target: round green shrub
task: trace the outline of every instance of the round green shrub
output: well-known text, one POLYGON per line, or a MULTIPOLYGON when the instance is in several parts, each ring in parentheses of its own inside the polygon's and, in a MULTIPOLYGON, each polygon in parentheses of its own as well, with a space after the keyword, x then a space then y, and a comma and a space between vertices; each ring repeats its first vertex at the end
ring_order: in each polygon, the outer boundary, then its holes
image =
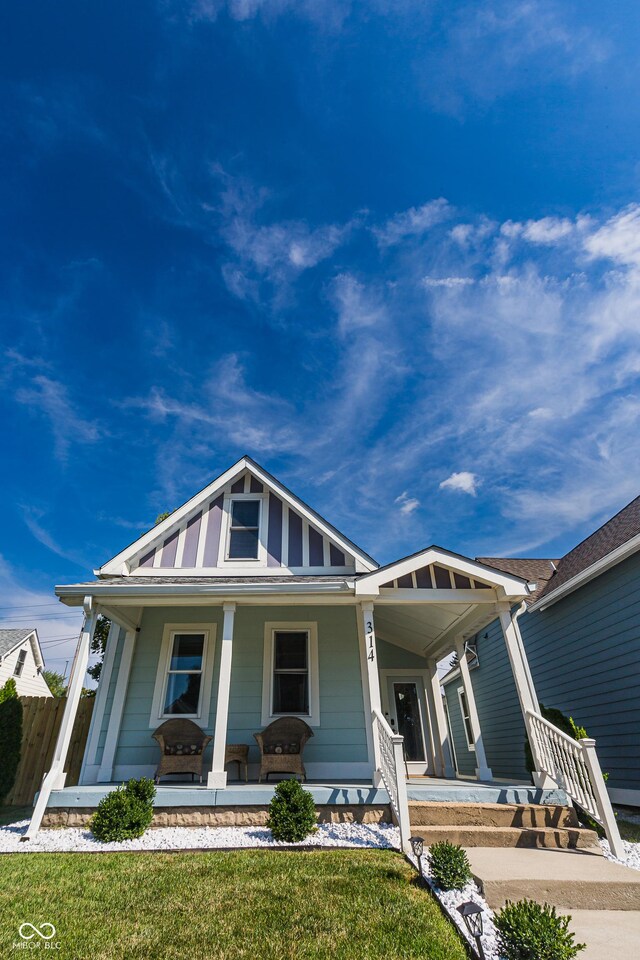
POLYGON ((317 829, 315 806, 311 793, 303 789, 300 783, 294 779, 286 779, 277 784, 274 795, 270 803, 267 824, 275 840, 287 842, 300 842, 317 829))
POLYGON ((429 849, 428 858, 432 878, 438 887, 444 890, 461 890, 472 877, 469 860, 465 851, 461 846, 445 841, 441 841, 431 845, 429 849))
POLYGON ((14 784, 20 760, 21 752, 23 717, 23 708, 18 696, 15 681, 10 677, 0 690, 0 803, 8 795, 14 784))
POLYGON ((146 778, 133 779, 106 795, 100 802, 90 824, 94 837, 103 842, 113 842, 136 838, 142 836, 151 823, 153 816, 153 801, 156 793, 153 781, 146 778))
POLYGON ((498 942, 501 953, 505 960, 573 960, 586 945, 574 943, 574 934, 568 930, 570 917, 557 915, 555 907, 524 899, 515 903, 508 901, 503 909, 495 915, 494 922, 498 932, 498 942))

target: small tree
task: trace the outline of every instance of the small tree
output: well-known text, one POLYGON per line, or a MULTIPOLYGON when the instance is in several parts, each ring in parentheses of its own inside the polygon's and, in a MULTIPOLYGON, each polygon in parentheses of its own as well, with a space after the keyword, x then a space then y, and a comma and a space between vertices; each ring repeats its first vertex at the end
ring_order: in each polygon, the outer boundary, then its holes
POLYGON ((44 670, 42 675, 49 688, 50 691, 55 698, 61 698, 66 696, 67 685, 66 684, 66 680, 63 674, 50 670, 44 670))
POLYGON ((14 783, 21 755, 22 729, 23 712, 21 703, 18 697, 15 681, 11 677, 0 690, 0 803, 8 795, 14 783))

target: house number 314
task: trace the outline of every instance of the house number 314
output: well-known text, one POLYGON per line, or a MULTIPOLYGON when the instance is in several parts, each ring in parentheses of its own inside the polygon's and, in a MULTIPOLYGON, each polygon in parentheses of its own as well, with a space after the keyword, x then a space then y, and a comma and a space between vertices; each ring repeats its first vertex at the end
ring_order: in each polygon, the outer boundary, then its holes
POLYGON ((375 660, 373 637, 373 626, 371 621, 367 621, 366 630, 369 642, 369 648, 367 656, 367 660, 373 661, 375 660))

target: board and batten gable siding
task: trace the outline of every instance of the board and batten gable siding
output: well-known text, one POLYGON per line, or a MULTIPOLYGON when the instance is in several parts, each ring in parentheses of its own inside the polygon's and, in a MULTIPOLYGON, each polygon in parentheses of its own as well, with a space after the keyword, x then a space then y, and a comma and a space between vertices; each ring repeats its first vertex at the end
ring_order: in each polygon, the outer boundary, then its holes
MULTIPOLYGON (((249 763, 259 763, 259 753, 253 734, 262 729, 262 696, 265 622, 316 622, 318 627, 318 655, 320 710, 320 726, 313 728, 314 736, 306 745, 304 759, 309 775, 324 776, 323 765, 336 766, 347 777, 369 775, 358 633, 355 607, 346 606, 244 606, 238 604, 235 616, 227 743, 245 743, 250 745, 249 763)), ((217 623, 209 716, 197 722, 212 736, 214 732, 222 631, 222 607, 164 607, 145 609, 137 639, 114 766, 114 780, 136 775, 152 775, 158 760, 158 747, 151 737, 150 716, 163 632, 166 623, 217 623)), ((212 744, 205 753, 204 766, 210 769, 212 744)))
POLYGON ((0 688, 4 685, 8 679, 13 679, 16 683, 16 688, 19 696, 41 697, 48 697, 52 695, 41 673, 39 673, 32 649, 31 643, 27 640, 2 658, 0 665, 0 688), (26 652, 26 659, 20 676, 13 676, 21 649, 26 652))
POLYGON ((131 572, 152 570, 165 571, 179 569, 213 569, 221 567, 220 557, 226 546, 220 541, 226 536, 225 501, 234 495, 249 496, 253 494, 261 500, 261 536, 266 554, 266 566, 275 572, 279 569, 303 569, 355 572, 355 559, 311 524, 289 504, 255 477, 247 470, 241 477, 228 483, 224 489, 218 491, 190 516, 185 518, 180 525, 144 551, 132 563, 131 572))

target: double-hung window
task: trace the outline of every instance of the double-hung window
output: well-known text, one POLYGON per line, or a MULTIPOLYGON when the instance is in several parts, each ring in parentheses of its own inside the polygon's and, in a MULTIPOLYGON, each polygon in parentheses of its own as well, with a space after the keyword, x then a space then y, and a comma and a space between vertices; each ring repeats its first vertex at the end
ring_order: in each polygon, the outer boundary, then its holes
POLYGON ((171 650, 168 664, 162 716, 199 716, 202 693, 202 683, 206 641, 205 634, 200 632, 174 632, 171 638, 171 650))
POLYGON ((19 651, 17 660, 14 671, 14 676, 20 677, 23 671, 27 656, 27 651, 23 649, 19 651))
POLYGON ((265 636, 262 711, 262 720, 265 725, 278 716, 296 716, 304 718, 311 726, 320 726, 319 670, 318 665, 318 631, 316 622, 266 622, 265 627, 265 636))
POLYGON ((272 713, 280 714, 309 715, 309 631, 279 631, 274 631, 272 713))
POLYGON ((227 560, 257 560, 259 555, 261 501, 257 499, 233 499, 230 506, 229 530, 227 560))
POLYGON ((470 751, 475 750, 475 740, 473 734, 468 705, 467 697, 463 687, 459 687, 457 691, 467 745, 470 751))

